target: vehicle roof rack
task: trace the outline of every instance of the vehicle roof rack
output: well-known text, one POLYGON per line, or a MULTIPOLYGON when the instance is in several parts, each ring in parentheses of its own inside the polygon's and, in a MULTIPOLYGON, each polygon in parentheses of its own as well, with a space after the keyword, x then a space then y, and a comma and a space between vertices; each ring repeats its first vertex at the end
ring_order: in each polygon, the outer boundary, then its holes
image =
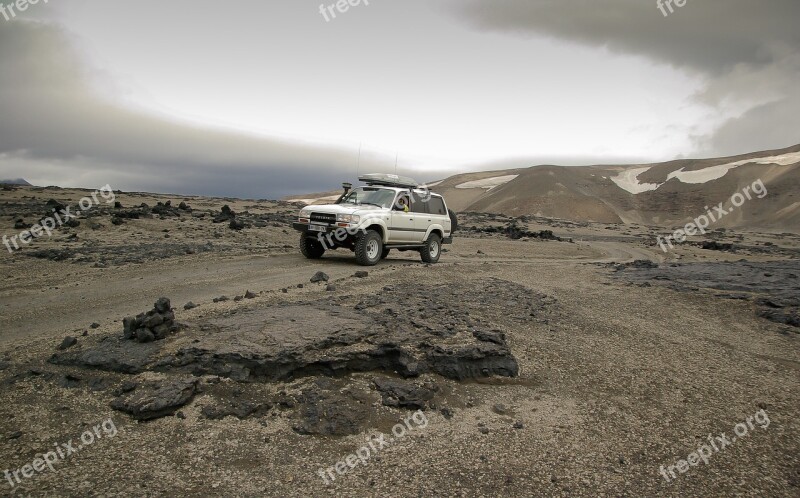
POLYGON ((374 174, 367 174, 359 176, 359 181, 363 182, 371 186, 386 186, 400 188, 415 188, 420 185, 413 179, 392 174, 386 174, 376 173, 374 174))

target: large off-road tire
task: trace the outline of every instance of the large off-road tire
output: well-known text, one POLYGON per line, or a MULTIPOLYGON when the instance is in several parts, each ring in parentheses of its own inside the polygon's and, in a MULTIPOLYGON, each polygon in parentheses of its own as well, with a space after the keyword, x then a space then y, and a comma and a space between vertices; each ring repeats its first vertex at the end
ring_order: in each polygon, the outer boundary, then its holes
POLYGON ((437 233, 432 233, 425 242, 425 246, 420 250, 421 258, 424 263, 437 263, 440 257, 442 247, 441 238, 437 233))
POLYGON ((449 209, 448 208, 448 212, 451 222, 451 234, 455 232, 458 228, 458 222, 457 217, 455 212, 449 209))
POLYGON ((363 266, 374 266, 380 261, 383 250, 383 244, 381 235, 377 232, 373 230, 369 230, 359 236, 355 244, 355 256, 358 263, 363 266))
POLYGON ((300 240, 300 249, 302 254, 308 259, 320 259, 324 254, 326 249, 318 240, 307 237, 303 233, 300 240))
POLYGON ((390 253, 391 249, 389 248, 384 247, 384 248, 381 255, 381 260, 383 260, 387 258, 390 253))

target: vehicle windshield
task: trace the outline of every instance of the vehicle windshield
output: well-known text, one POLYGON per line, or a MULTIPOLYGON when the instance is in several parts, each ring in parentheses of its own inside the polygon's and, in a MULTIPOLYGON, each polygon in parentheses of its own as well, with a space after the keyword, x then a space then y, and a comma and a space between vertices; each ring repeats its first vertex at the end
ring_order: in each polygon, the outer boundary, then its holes
POLYGON ((353 190, 342 200, 340 204, 345 204, 364 205, 362 204, 372 205, 384 208, 389 208, 394 200, 395 194, 394 190, 375 187, 360 187, 353 190))

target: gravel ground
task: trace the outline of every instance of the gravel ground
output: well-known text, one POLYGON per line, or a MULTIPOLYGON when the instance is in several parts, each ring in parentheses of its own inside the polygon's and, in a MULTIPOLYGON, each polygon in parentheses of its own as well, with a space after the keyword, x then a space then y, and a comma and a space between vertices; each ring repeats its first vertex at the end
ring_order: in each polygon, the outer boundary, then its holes
MULTIPOLYGON (((84 219, 80 227, 56 236, 97 240, 97 245, 134 247, 141 234, 171 234, 186 244, 215 244, 225 249, 114 263, 95 268, 95 259, 39 260, 22 253, 3 256, 0 266, 0 471, 14 471, 70 440, 81 449, 13 487, 6 478, 0 486, 0 496, 499 496, 797 496, 800 492, 799 384, 800 352, 795 328, 761 318, 756 300, 736 299, 696 286, 665 286, 620 278, 613 264, 639 259, 668 262, 766 261, 787 256, 767 251, 764 241, 791 248, 797 239, 789 235, 728 234, 765 251, 746 255, 684 247, 666 255, 647 242, 653 228, 637 229, 530 221, 529 230, 551 229, 567 241, 517 240, 478 230, 456 240, 438 265, 425 267, 413 253, 393 254, 362 279, 352 276, 359 269, 348 254, 336 254, 309 263, 298 254, 294 233, 279 226, 251 227, 237 232, 210 220, 224 205, 259 216, 277 214, 290 208, 276 203, 191 198, 185 202, 208 212, 207 218, 140 219, 92 230, 84 219), (502 332, 519 366, 519 376, 453 380, 428 372, 412 381, 437 386, 436 396, 424 411, 384 405, 374 383, 375 376, 397 377, 391 372, 357 372, 331 379, 312 375, 276 382, 244 382, 207 375, 198 376, 199 391, 172 415, 142 422, 109 406, 127 382, 164 383, 168 372, 121 374, 54 365, 48 362, 66 335, 77 336, 78 348, 122 333, 122 318, 151 309, 157 297, 171 297, 177 320, 195 325, 268 314, 271 308, 333 301, 350 308, 378 296, 388 284, 421 301, 423 290, 443 286, 461 289, 465 298, 452 309, 468 308, 470 320, 502 332), (331 395, 352 400, 354 412, 368 414, 358 433, 341 436, 303 435, 296 430, 299 394, 321 386, 331 395), (223 400, 260 401, 271 407, 246 418, 209 419, 202 410, 223 400), (362 461, 326 482, 324 472, 382 435, 389 444, 362 461), (714 436, 724 435, 730 443, 696 466, 679 464, 714 436), (489 282, 500 282, 520 294, 519 300, 479 298, 489 282), (537 316, 521 318, 518 303, 534 298, 537 316), (327 273, 336 291, 308 281, 319 270, 327 273), (406 420, 405 435, 396 438, 391 429, 406 420), (235 302, 248 289, 257 297, 235 302), (189 300, 200 306, 183 310, 189 300), (231 300, 211 302, 224 294, 231 300)), ((25 210, 22 195, 65 202, 82 196, 75 191, 20 191, 13 200, 14 210, 25 210)), ((166 197, 119 195, 125 206, 166 201, 166 197)), ((57 239, 38 241, 36 249, 57 249, 67 242, 57 239)), ((15 213, 5 213, 3 233, 13 233, 15 213)), ((263 326, 278 330, 286 317, 277 314, 263 326)), ((478 226, 486 217, 474 216, 467 223, 478 226)), ((487 227, 506 223, 490 217, 487 227)))

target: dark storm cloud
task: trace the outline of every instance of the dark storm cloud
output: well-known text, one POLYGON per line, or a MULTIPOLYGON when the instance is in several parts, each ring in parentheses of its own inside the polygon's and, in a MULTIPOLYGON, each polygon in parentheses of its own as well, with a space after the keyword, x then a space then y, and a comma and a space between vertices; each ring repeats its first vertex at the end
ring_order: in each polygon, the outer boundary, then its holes
POLYGON ((26 164, 27 171, 3 171, 6 176, 34 176, 40 173, 57 181, 76 177, 100 185, 110 182, 118 188, 178 193, 234 195, 253 197, 266 197, 328 190, 340 184, 346 172, 354 172, 357 152, 267 139, 190 126, 114 106, 102 100, 88 83, 90 78, 76 56, 70 50, 68 36, 50 25, 27 22, 5 24, 0 30, 0 158, 7 163, 26 164))
POLYGON ((637 54, 676 65, 718 73, 726 71, 740 63, 759 65, 773 62, 775 55, 800 50, 800 32, 796 25, 800 12, 800 3, 796 0, 688 0, 684 7, 674 7, 675 12, 664 18, 655 0, 495 0, 490 2, 469 0, 453 2, 453 8, 465 19, 481 29, 534 33, 596 46, 605 46, 620 53, 637 54))
POLYGON ((800 142, 800 93, 797 89, 800 73, 797 55, 800 51, 800 31, 796 28, 800 15, 800 0, 688 0, 683 7, 673 6, 674 12, 665 17, 658 8, 656 0, 495 0, 491 2, 468 0, 451 3, 451 7, 459 17, 478 29, 555 38, 593 47, 603 47, 620 54, 636 55, 699 75, 706 79, 707 87, 695 96, 696 100, 721 111, 732 104, 746 106, 740 115, 725 122, 711 133, 692 137, 702 155, 729 155, 763 149, 779 148, 800 142))

